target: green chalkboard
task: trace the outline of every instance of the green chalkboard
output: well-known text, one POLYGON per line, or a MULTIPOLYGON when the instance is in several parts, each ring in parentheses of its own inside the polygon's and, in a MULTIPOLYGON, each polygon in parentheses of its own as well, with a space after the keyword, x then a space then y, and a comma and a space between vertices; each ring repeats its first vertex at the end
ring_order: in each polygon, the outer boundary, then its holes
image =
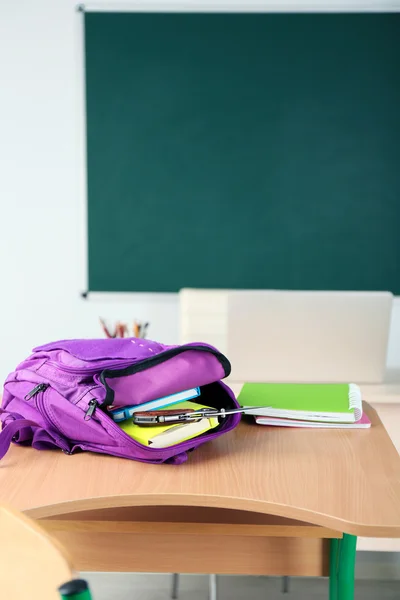
POLYGON ((400 14, 223 14, 87 13, 85 17, 87 119, 89 290, 103 291, 178 291, 181 287, 387 290, 400 294, 400 14))

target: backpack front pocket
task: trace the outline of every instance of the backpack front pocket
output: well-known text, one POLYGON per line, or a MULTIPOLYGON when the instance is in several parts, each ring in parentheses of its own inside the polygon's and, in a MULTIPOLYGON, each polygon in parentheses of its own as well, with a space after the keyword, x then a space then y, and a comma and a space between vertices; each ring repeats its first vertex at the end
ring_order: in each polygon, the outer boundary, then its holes
POLYGON ((230 372, 230 364, 226 357, 215 349, 209 346, 198 344, 190 344, 170 349, 152 357, 122 369, 107 369, 102 372, 99 379, 106 388, 106 395, 103 406, 125 406, 142 404, 149 401, 189 389, 206 385, 226 377, 230 372))

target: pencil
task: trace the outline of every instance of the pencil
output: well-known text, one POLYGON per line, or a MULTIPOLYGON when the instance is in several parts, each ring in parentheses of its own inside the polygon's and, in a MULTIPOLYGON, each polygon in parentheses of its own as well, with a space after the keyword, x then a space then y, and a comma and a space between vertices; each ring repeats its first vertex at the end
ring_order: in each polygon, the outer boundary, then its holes
POLYGON ((135 338, 139 338, 139 325, 135 319, 134 324, 133 330, 134 336, 135 338))
POLYGON ((111 338, 112 336, 109 331, 104 320, 101 317, 99 318, 103 331, 107 338, 111 338))

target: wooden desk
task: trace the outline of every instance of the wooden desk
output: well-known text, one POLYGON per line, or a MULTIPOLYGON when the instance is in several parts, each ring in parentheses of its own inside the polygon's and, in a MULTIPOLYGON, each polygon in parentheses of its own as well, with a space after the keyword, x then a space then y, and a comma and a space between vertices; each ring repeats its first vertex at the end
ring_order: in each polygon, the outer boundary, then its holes
POLYGON ((313 430, 258 427, 244 422, 234 431, 198 449, 183 466, 149 465, 89 453, 69 456, 53 451, 39 453, 28 448, 14 447, 0 464, 0 502, 11 504, 37 519, 67 547, 80 570, 233 573, 287 575, 328 575, 331 558, 331 598, 350 599, 354 580, 355 536, 400 537, 400 458, 375 411, 365 406, 374 426, 369 430, 313 430), (333 540, 329 553, 329 539, 333 540))

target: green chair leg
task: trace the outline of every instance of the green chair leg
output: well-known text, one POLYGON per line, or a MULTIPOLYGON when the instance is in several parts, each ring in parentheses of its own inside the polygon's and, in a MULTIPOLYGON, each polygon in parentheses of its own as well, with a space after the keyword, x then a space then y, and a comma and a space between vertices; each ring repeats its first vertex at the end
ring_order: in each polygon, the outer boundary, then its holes
POLYGON ((329 600, 338 600, 337 584, 338 572, 339 549, 340 545, 340 539, 331 539, 330 546, 330 565, 329 588, 329 600))
POLYGON ((337 600, 354 600, 355 570, 356 546, 357 540, 356 536, 344 534, 343 538, 340 543, 338 562, 337 593, 337 600))
POLYGON ((67 582, 58 588, 58 591, 62 600, 92 600, 92 598, 88 585, 86 581, 82 579, 74 579, 67 582))

